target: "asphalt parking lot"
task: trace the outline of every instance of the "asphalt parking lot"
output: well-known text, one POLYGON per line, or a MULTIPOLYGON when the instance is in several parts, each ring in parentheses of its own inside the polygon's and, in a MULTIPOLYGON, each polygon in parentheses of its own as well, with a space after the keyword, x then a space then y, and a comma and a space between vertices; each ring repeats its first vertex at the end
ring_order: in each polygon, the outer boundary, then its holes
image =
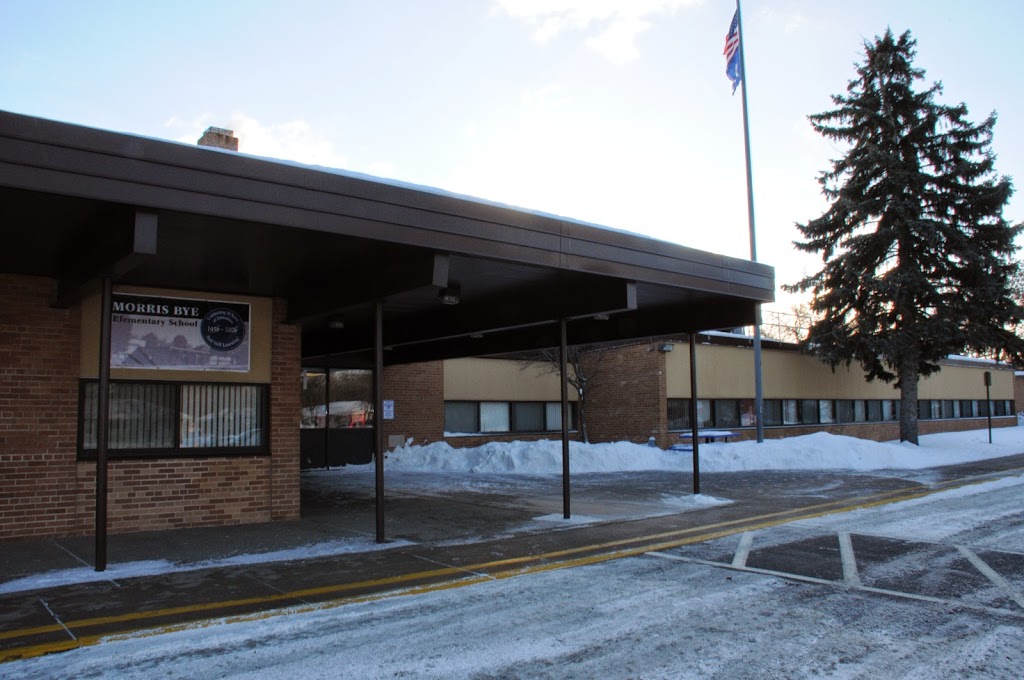
POLYGON ((658 552, 652 554, 669 559, 691 562, 725 569, 773 575, 798 581, 830 585, 895 597, 935 602, 951 606, 981 609, 1024 617, 1024 554, 1008 551, 971 549, 967 546, 843 532, 824 534, 814 530, 782 526, 658 552))

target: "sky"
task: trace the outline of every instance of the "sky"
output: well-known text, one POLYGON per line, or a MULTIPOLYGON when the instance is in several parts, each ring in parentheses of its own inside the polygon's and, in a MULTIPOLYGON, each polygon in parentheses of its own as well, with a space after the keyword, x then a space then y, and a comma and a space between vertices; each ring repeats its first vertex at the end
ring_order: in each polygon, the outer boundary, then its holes
MULTIPOLYGON (((721 50, 736 5, 730 0, 422 0, 179 1, 168 3, 0 0, 0 110, 193 144, 210 124, 235 130, 241 152, 361 172, 564 216, 739 258, 750 258, 741 93, 732 94, 721 50)), ((997 111, 994 145, 997 172, 1024 184, 1024 95, 1016 51, 1024 4, 1011 0, 863 0, 859 2, 808 0, 748 0, 742 6, 758 260, 775 266, 777 285, 791 283, 821 267, 817 256, 795 252, 796 224, 814 218, 827 209, 816 178, 842 151, 813 132, 806 116, 831 108, 830 95, 844 92, 867 41, 891 28, 897 34, 909 28, 918 41, 916 65, 927 72, 922 86, 941 80, 944 104, 967 103, 974 123, 997 111)), ((1013 223, 1024 221, 1024 198, 1017 194, 1004 214, 1013 223)), ((800 300, 778 290, 775 311, 786 311, 800 300)))

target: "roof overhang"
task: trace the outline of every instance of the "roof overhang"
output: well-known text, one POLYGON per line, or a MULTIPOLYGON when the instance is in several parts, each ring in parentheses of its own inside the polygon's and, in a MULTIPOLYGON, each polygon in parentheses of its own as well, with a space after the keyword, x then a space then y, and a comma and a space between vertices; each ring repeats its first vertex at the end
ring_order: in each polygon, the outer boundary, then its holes
POLYGON ((102 275, 123 284, 278 297, 288 300, 289 319, 303 326, 303 356, 322 365, 355 365, 367 360, 373 341, 373 309, 382 301, 387 363, 394 363, 532 349, 557 344, 557 320, 569 319, 570 343, 604 342, 753 324, 756 305, 774 300, 774 273, 771 267, 579 222, 385 180, 0 112, 0 272, 47 276, 61 282, 57 304, 73 304, 102 275), (458 304, 442 304, 441 290, 457 294, 458 304), (329 328, 328 319, 343 318, 343 329, 329 328))

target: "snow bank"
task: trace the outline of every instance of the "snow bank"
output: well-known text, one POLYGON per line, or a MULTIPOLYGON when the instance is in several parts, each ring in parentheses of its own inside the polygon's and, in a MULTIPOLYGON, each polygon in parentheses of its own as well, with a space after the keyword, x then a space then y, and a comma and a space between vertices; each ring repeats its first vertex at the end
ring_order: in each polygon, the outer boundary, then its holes
MULTIPOLYGON (((753 441, 701 444, 699 448, 701 470, 708 472, 759 470, 846 470, 919 469, 1024 453, 1024 428, 1013 427, 993 429, 993 443, 989 445, 987 429, 922 436, 920 446, 894 442, 878 442, 820 432, 803 436, 766 441, 760 444, 753 441)), ((454 448, 443 442, 421 445, 408 444, 389 453, 386 464, 389 469, 399 471, 536 474, 560 474, 562 467, 561 441, 546 440, 535 442, 491 442, 474 448, 454 448)), ((647 445, 624 442, 593 444, 570 442, 570 468, 573 473, 664 470, 683 471, 692 469, 692 454, 684 451, 667 451, 647 445)))

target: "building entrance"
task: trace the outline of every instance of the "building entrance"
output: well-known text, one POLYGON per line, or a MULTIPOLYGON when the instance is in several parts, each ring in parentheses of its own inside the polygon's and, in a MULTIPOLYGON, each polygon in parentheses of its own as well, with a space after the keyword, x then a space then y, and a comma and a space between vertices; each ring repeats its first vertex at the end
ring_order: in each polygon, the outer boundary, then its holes
POLYGON ((368 464, 372 461, 374 441, 373 371, 361 369, 329 369, 307 368, 302 370, 302 399, 300 449, 302 469, 368 464))

